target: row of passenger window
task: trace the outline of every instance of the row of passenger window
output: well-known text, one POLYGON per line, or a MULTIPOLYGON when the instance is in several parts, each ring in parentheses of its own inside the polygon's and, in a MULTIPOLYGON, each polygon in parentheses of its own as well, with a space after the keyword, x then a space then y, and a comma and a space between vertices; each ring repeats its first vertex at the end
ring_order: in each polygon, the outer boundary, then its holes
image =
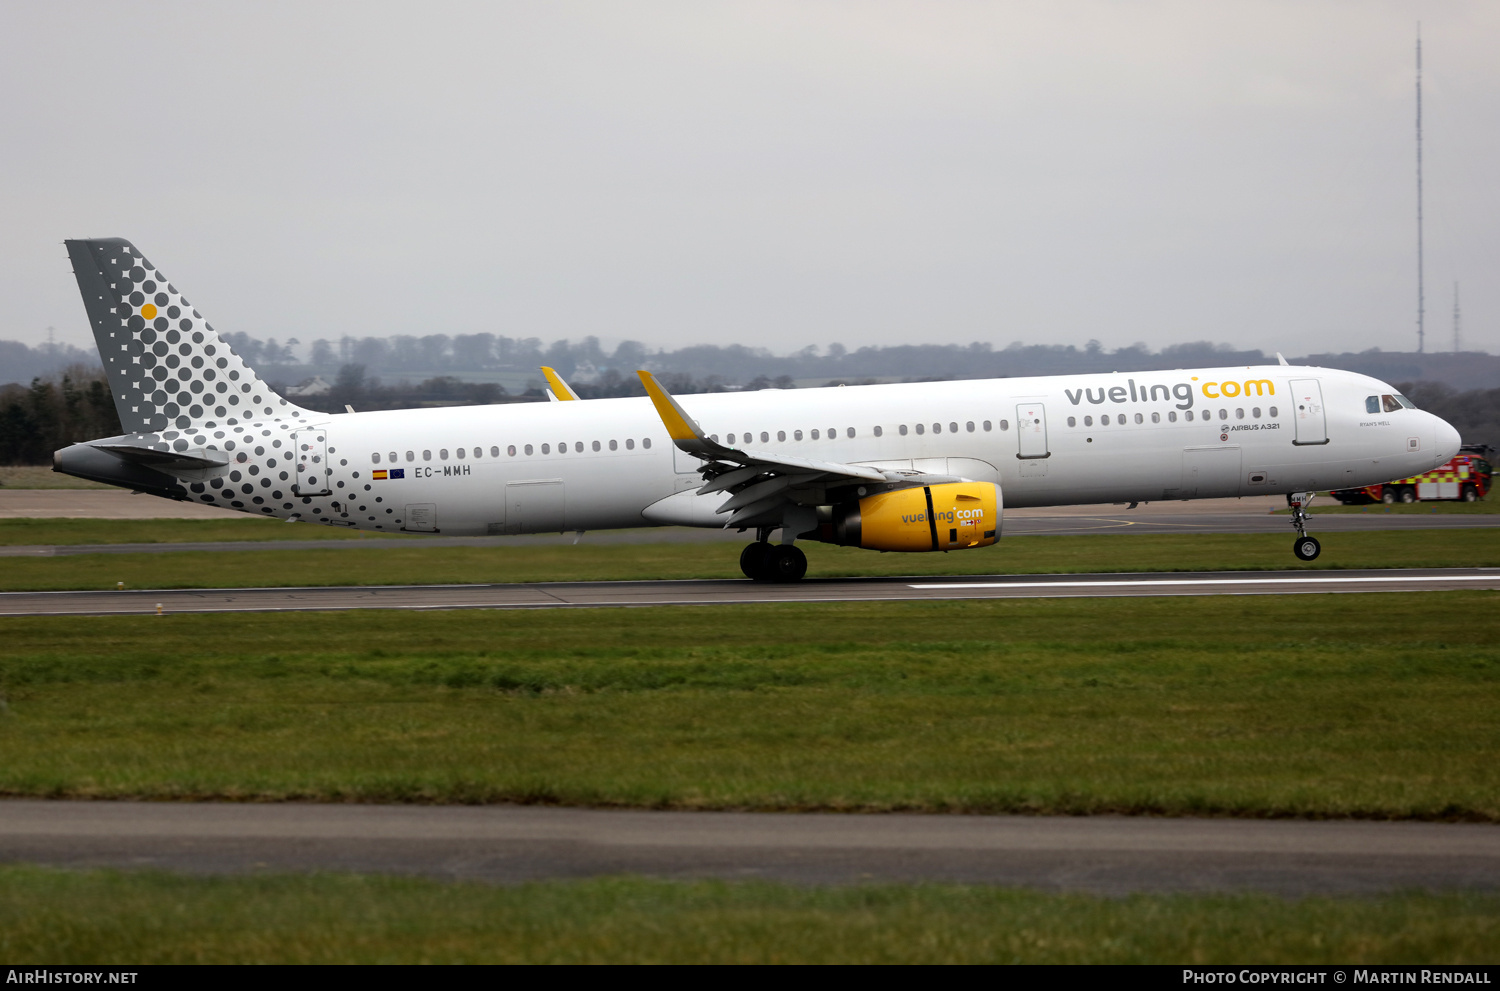
MULTIPOLYGON (((1212 417, 1213 409, 1198 410, 1197 419, 1208 422, 1212 417)), ((1116 414, 1113 421, 1120 425, 1126 425, 1128 414, 1116 414)), ((1150 423, 1162 423, 1162 413, 1153 411, 1150 415, 1150 423)), ((1098 417, 1101 426, 1111 426, 1111 415, 1105 414, 1098 417)), ((1251 418, 1260 419, 1262 415, 1262 408, 1253 406, 1250 410, 1251 418)), ((1229 420, 1230 410, 1220 408, 1218 412, 1218 420, 1229 420)), ((1233 411, 1235 419, 1246 419, 1246 409, 1237 408, 1233 411)), ((1175 411, 1167 411, 1166 416, 1167 422, 1177 422, 1179 414, 1175 411)), ((1135 413, 1133 418, 1135 424, 1144 424, 1145 414, 1135 413)), ((1082 420, 1085 427, 1094 426, 1093 416, 1084 416, 1082 420)), ((1190 422, 1194 420, 1194 411, 1188 410, 1182 414, 1184 419, 1190 422)), ((1272 406, 1267 411, 1270 418, 1277 418, 1279 408, 1272 406)), ((1070 427, 1078 426, 1077 417, 1069 416, 1066 423, 1070 427)))
MULTIPOLYGON (((755 443, 757 434, 753 431, 746 431, 742 433, 728 433, 725 438, 729 445, 755 443)), ((828 428, 826 432, 814 427, 807 432, 807 437, 814 441, 822 439, 833 440, 840 436, 839 428, 828 428)), ((978 427, 975 421, 967 421, 964 425, 965 432, 974 433, 978 428, 988 432, 995 428, 995 423, 989 420, 983 420, 978 427)), ((933 434, 942 434, 945 429, 944 423, 934 422, 929 426, 933 434)), ((794 430, 790 432, 790 440, 801 442, 804 438, 804 430, 794 430)), ((858 430, 853 427, 845 427, 843 435, 849 439, 857 438, 858 430)), ((946 430, 951 433, 960 433, 959 422, 953 421, 946 425, 946 430)), ((913 428, 918 435, 924 435, 928 429, 928 424, 916 423, 913 428)), ((760 431, 758 436, 761 443, 771 443, 770 431, 760 431)), ((785 443, 788 439, 788 431, 776 431, 776 441, 785 443)), ((906 436, 910 433, 908 425, 902 424, 897 427, 899 435, 906 436)), ((1009 431, 1009 420, 1002 419, 998 421, 1000 431, 1009 431)), ((883 437, 884 429, 878 425, 872 428, 873 437, 883 437)), ((718 434, 711 434, 710 439, 717 443, 720 439, 718 434)))
MULTIPOLYGON (((940 422, 897 425, 898 434, 906 437, 913 429, 917 435, 925 435, 930 428, 932 434, 959 433, 961 428, 957 420, 945 424, 940 422)), ((961 429, 965 432, 1009 430, 1009 420, 1001 420, 965 421, 961 429)), ((811 428, 806 435, 810 440, 837 439, 840 433, 838 428, 811 428)), ((758 437, 755 431, 728 433, 725 438, 728 444, 754 443, 758 437)), ((581 441, 571 442, 574 453, 583 453, 588 449, 600 453, 607 445, 596 440, 587 445, 581 441)), ((519 449, 526 456, 537 454, 537 447, 527 443, 519 449)), ((804 430, 792 430, 789 438, 795 442, 804 440, 804 430)), ((759 431, 758 438, 761 443, 771 443, 770 431, 759 431)), ((1115 414, 1113 421, 1121 425, 1128 424, 1128 414, 1115 414)), ((859 434, 855 427, 846 427, 843 435, 852 440, 859 434)), ((544 443, 538 446, 542 455, 553 454, 552 444, 544 443)), ((471 449, 457 448, 454 454, 458 460, 464 460, 471 449)), ((556 444, 556 453, 569 453, 569 441, 556 444)), ((1212 418, 1213 410, 1200 410, 1197 418, 1206 421, 1212 418)), ((449 461, 449 449, 438 449, 437 460, 449 461)), ((1110 414, 1099 416, 1099 425, 1108 426, 1113 422, 1110 414)), ((786 442, 789 436, 787 430, 776 431, 777 442, 786 442)), ((386 456, 391 463, 400 463, 400 452, 390 452, 386 456)), ((1254 407, 1248 412, 1252 418, 1259 419, 1262 415, 1261 407, 1254 407)), ((518 457, 517 445, 509 445, 506 449, 507 456, 518 457)), ((623 443, 625 450, 635 450, 636 441, 627 438, 623 443)), ((474 458, 483 458, 484 448, 476 446, 471 450, 474 458)), ((433 450, 422 450, 422 461, 433 461, 433 450)), ((1170 411, 1165 414, 1168 422, 1178 422, 1178 412, 1170 411)), ((1154 412, 1149 415, 1152 423, 1162 423, 1162 413, 1154 412)), ((607 450, 620 450, 620 441, 608 440, 607 450)), ((489 457, 499 458, 501 449, 497 446, 490 446, 489 457)), ((405 462, 417 461, 415 451, 405 451, 405 462)), ((878 425, 871 429, 875 437, 882 437, 885 429, 878 425)), ((1235 419, 1245 419, 1245 408, 1235 408, 1235 419)), ((374 452, 371 456, 372 463, 382 463, 382 453, 374 452)), ((1083 416, 1083 426, 1094 426, 1093 416, 1083 416)), ((1186 421, 1194 420, 1194 411, 1189 410, 1181 414, 1186 421)), ((1218 419, 1229 419, 1229 410, 1220 408, 1218 419)), ((1070 415, 1067 420, 1068 427, 1077 427, 1078 419, 1070 415)), ((640 440, 642 449, 651 449, 651 440, 647 438, 640 440)), ((1145 423, 1145 414, 1135 413, 1134 423, 1145 423)), ((1268 413, 1271 418, 1277 417, 1277 407, 1270 407, 1268 413)), ((717 433, 710 437, 716 444, 721 439, 717 433)))
MULTIPOLYGON (((466 460, 471 449, 460 447, 453 452, 457 460, 466 460)), ((536 446, 527 443, 519 449, 526 457, 536 454, 536 446)), ((477 446, 472 449, 472 459, 482 459, 485 454, 483 446, 477 446)), ((393 451, 384 456, 393 464, 399 463, 401 459, 400 452, 393 451)), ((584 453, 586 449, 584 441, 571 442, 574 453, 584 453)), ((539 446, 541 455, 553 454, 553 445, 543 442, 539 446)), ((569 452, 569 442, 561 442, 556 445, 556 452, 561 455, 569 452)), ((449 461, 450 449, 438 449, 437 460, 449 461)), ((433 461, 434 452, 428 449, 421 452, 421 461, 433 461)), ((510 457, 518 457, 518 446, 508 445, 505 454, 510 457)), ((488 455, 493 458, 501 457, 500 446, 490 446, 488 455)), ((634 450, 637 445, 635 439, 626 439, 623 444, 625 450, 634 450)), ((608 451, 620 450, 620 442, 612 439, 607 442, 608 451)), ((383 456, 380 452, 371 452, 371 463, 381 464, 383 456)), ((605 445, 595 439, 590 446, 592 451, 601 452, 605 445)), ((417 460, 415 451, 407 450, 405 454, 405 461, 410 462, 417 460)), ((651 449, 651 439, 645 438, 639 442, 643 449, 651 449)))
MULTIPOLYGON (((968 433, 994 430, 997 424, 989 419, 980 422, 968 421, 961 428, 968 433)), ((811 440, 836 439, 839 435, 838 427, 823 431, 814 427, 806 433, 811 440)), ((937 434, 961 432, 958 421, 951 421, 945 426, 941 421, 930 424, 931 433, 937 434)), ((729 444, 754 443, 756 435, 752 430, 741 433, 728 433, 726 439, 729 444)), ((900 436, 907 436, 912 428, 918 436, 925 434, 929 428, 928 424, 918 423, 909 428, 905 423, 897 426, 900 436)), ((393 464, 401 462, 401 453, 392 451, 385 455, 375 451, 371 455, 371 463, 380 464, 384 456, 393 464)), ((484 457, 483 446, 471 448, 458 448, 453 452, 458 460, 464 460, 471 449, 475 459, 484 457)), ((526 444, 520 449, 527 457, 537 453, 536 445, 526 444)), ((589 446, 593 452, 601 452, 607 444, 595 440, 589 446)), ((585 453, 585 442, 571 442, 574 453, 585 453)), ((541 455, 553 454, 552 444, 544 443, 539 446, 541 455)), ((793 430, 790 434, 792 441, 804 440, 804 430, 793 430)), ((449 461, 449 449, 438 449, 437 460, 449 461)), ((421 451, 421 461, 432 461, 434 452, 430 449, 421 451)), ((569 442, 556 444, 556 453, 563 454, 569 451, 569 442)), ((857 436, 857 428, 847 427, 843 433, 851 440, 857 436)), ((417 451, 406 451, 404 458, 409 463, 417 460, 417 451)), ((505 449, 508 457, 518 456, 517 445, 510 445, 505 449)), ((620 450, 620 441, 608 440, 607 449, 613 451, 620 450)), ((769 443, 771 436, 769 431, 760 431, 759 442, 769 443)), ((625 450, 635 450, 636 440, 626 439, 623 444, 625 450)), ((788 441, 788 432, 783 430, 776 433, 777 442, 788 441)), ((489 457, 499 458, 501 449, 497 446, 490 446, 489 457)), ((1008 431, 1010 423, 1002 418, 998 423, 999 430, 1008 431)), ((883 427, 876 425, 872 430, 874 437, 883 437, 883 427)), ((645 438, 640 441, 642 449, 651 449, 651 439, 645 438)), ((718 443, 719 435, 713 434, 710 439, 718 443)))

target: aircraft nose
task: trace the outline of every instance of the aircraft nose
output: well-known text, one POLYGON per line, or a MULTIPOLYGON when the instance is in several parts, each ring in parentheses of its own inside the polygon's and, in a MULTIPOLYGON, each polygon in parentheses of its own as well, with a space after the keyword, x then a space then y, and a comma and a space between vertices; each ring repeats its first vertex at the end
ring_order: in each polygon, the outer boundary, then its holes
POLYGON ((1435 446, 1438 457, 1438 463, 1446 462, 1458 454, 1461 446, 1461 438, 1457 429, 1443 419, 1435 417, 1436 421, 1435 440, 1435 446))

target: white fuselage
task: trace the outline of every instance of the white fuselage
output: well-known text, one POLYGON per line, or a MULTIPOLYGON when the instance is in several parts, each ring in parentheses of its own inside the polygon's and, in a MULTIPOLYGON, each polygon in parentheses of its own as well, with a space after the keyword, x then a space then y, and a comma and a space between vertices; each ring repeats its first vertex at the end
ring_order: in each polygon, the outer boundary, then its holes
MULTIPOLYGON (((1416 409, 1367 414, 1366 398, 1395 392, 1389 385, 1348 371, 1280 365, 688 395, 678 400, 704 430, 729 446, 832 462, 898 467, 997 482, 1009 507, 1223 497, 1361 486, 1419 473, 1444 462, 1458 451, 1458 434, 1441 419, 1416 409)), ((622 528, 663 524, 723 525, 712 509, 726 496, 697 497, 699 461, 676 450, 649 399, 632 398, 341 414, 314 421, 328 448, 328 495, 291 497, 292 506, 243 505, 245 511, 363 528, 472 535, 622 528)))

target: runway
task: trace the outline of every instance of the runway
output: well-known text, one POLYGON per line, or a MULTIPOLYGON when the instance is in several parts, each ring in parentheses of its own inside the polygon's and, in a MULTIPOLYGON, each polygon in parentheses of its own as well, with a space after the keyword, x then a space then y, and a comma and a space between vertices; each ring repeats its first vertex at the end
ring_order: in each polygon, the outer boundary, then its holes
POLYGON ((1500 568, 1389 570, 1011 575, 940 577, 812 579, 789 585, 762 584, 743 579, 396 586, 365 586, 102 591, 0 592, 0 616, 79 615, 121 615, 381 609, 516 609, 817 602, 920 601, 1043 597, 1087 597, 1404 592, 1500 588, 1500 568))
MULTIPOLYGON (((1128 512, 1082 515, 1044 514, 1038 510, 1034 515, 1005 515, 1003 534, 1005 538, 1034 535, 1204 533, 1293 535, 1290 516, 1286 514, 1206 513, 1136 516, 1128 512)), ((1500 514, 1442 514, 1328 513, 1320 514, 1314 511, 1308 525, 1311 534, 1363 532, 1382 530, 1417 530, 1467 528, 1488 528, 1500 526, 1500 514)))
POLYGON ((0 860, 72 867, 152 868, 206 874, 270 871, 339 871, 408 874, 500 883, 631 873, 670 878, 770 879, 802 883, 937 881, 1009 885, 1119 895, 1140 891, 1265 891, 1283 895, 1372 893, 1406 888, 1500 890, 1500 828, 1494 825, 1269 820, 673 812, 517 807, 98 802, 0 801, 0 860))
MULTIPOLYGON (((520 547, 530 545, 692 543, 728 542, 738 544, 749 542, 749 535, 730 530, 665 527, 578 534, 571 533, 498 537, 425 537, 372 535, 363 539, 307 539, 0 546, 0 557, 50 557, 105 554, 335 550, 370 550, 398 545, 419 548, 456 547, 520 547)), ((1013 515, 1005 516, 1003 539, 1043 535, 1202 533, 1265 534, 1293 537, 1289 516, 1282 515, 1198 514, 1131 517, 1127 515, 1013 515)), ((1500 527, 1500 515, 1390 515, 1328 514, 1314 517, 1309 529, 1313 534, 1396 530, 1500 527)))
MULTIPOLYGON (((416 536, 373 533, 344 538, 306 539, 310 524, 277 527, 286 539, 92 544, 45 544, 0 546, 0 558, 200 552, 239 552, 305 550, 367 550, 403 544, 413 547, 522 547, 536 545, 746 542, 750 537, 737 531, 709 528, 659 527, 579 533, 571 532, 499 537, 416 536)), ((1281 503, 1262 497, 1143 504, 1137 507, 1102 505, 1006 509, 1003 519, 1003 539, 1040 535, 1071 535, 1216 533, 1292 535, 1289 515, 1271 512, 1281 503)), ((140 519, 162 518, 247 520, 243 513, 114 491, 0 490, 0 518, 61 518, 140 519)), ((1319 513, 1315 506, 1310 529, 1315 534, 1392 530, 1500 527, 1500 514, 1448 513, 1394 513, 1379 505, 1360 513, 1319 513)))

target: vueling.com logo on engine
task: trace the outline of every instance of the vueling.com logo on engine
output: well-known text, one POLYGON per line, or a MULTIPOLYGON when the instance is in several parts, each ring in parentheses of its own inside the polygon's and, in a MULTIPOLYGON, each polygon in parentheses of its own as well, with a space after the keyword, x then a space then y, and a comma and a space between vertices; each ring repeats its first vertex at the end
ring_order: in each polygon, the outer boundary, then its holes
MULTIPOLYGON (((959 523, 982 522, 984 518, 984 509, 950 509, 934 511, 932 518, 933 522, 950 524, 959 523)), ((903 514, 900 519, 904 523, 911 524, 928 523, 928 516, 926 512, 912 514, 903 514)))

